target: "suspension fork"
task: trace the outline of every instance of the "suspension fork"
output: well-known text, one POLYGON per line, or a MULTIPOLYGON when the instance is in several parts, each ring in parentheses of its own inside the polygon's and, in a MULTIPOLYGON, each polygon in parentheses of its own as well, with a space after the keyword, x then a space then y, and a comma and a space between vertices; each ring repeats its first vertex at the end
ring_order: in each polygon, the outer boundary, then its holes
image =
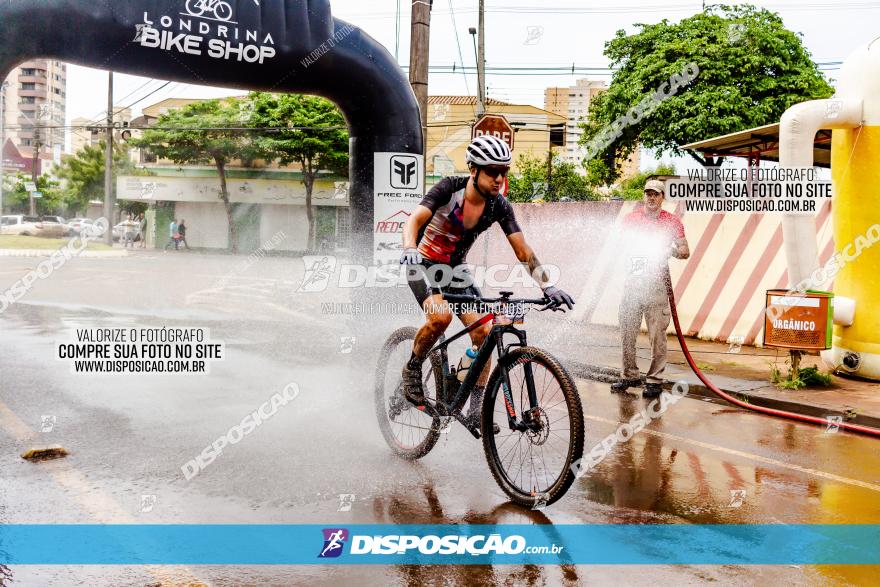
MULTIPOLYGON (((515 408, 512 395, 512 387, 510 382, 509 373, 506 369, 502 369, 502 388, 508 421, 511 430, 516 429, 521 431, 527 428, 525 422, 521 420, 517 423, 515 408)), ((498 355, 499 365, 507 352, 503 343, 503 334, 508 331, 518 337, 520 346, 526 347, 526 333, 514 328, 505 329, 499 328, 494 333, 498 355)), ((537 407, 537 396, 531 363, 527 361, 523 364, 527 390, 530 405, 528 410, 521 406, 523 414, 537 407)))

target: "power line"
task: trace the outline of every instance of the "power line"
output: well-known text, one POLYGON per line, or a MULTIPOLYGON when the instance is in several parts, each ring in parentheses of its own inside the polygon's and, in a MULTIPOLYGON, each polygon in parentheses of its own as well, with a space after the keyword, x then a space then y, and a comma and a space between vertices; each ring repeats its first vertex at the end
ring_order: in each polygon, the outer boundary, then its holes
MULTIPOLYGON (((126 106, 122 106, 114 110, 113 114, 114 116, 125 110, 129 109, 140 102, 155 94, 159 91, 173 83, 177 84, 178 83, 169 81, 132 103, 126 106)), ((97 116, 92 119, 91 126, 99 126, 106 121, 104 116, 97 116)), ((150 81, 140 87, 142 88, 155 81, 162 81, 160 80, 150 80, 150 81)), ((137 90, 128 94, 126 98, 134 94, 137 90)))
MULTIPOLYGON (((450 12, 452 20, 455 37, 459 55, 459 61, 461 65, 462 73, 464 80, 467 94, 470 95, 468 80, 468 77, 464 68, 463 56, 455 16, 454 8, 452 2, 454 0, 448 0, 449 2, 450 12)), ((476 109, 474 106, 474 112, 476 116, 476 109)), ((429 74, 430 72, 430 65, 429 67, 429 74)))
MULTIPOLYGON (((487 7, 486 12, 505 14, 543 14, 560 15, 583 14, 623 14, 638 13, 695 12, 695 7, 693 3, 680 3, 678 4, 633 4, 617 6, 591 7, 551 6, 519 6, 487 7)), ((810 3, 788 4, 780 3, 760 4, 757 7, 778 11, 853 10, 872 10, 880 8, 880 2, 872 2, 810 3)), ((394 12, 371 12, 369 13, 345 13, 343 18, 361 20, 394 18, 394 12)), ((478 12, 476 8, 461 8, 457 10, 461 14, 473 14, 478 12)), ((436 13, 441 14, 446 11, 437 10, 436 13)))

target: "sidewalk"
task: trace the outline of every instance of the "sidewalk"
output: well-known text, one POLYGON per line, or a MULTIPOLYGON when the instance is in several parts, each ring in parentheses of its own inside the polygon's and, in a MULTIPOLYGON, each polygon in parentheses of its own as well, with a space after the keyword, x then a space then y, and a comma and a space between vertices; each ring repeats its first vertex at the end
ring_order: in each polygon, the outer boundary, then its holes
MULTIPOLYGON (((51 257, 56 251, 56 249, 0 249, 0 257, 51 257)), ((85 250, 77 254, 76 257, 103 258, 124 257, 129 254, 123 249, 118 250, 85 250)))
MULTIPOLYGON (((775 364, 784 376, 788 371, 788 351, 767 348, 743 347, 737 352, 730 352, 729 345, 686 338, 687 344, 692 356, 707 378, 720 389, 750 404, 789 411, 821 418, 838 415, 843 416, 845 421, 867 426, 880 428, 880 383, 834 376, 830 388, 806 388, 797 391, 781 389, 770 383, 771 365, 775 364)), ((590 349, 589 364, 583 360, 565 359, 575 375, 608 382, 615 380, 620 373, 620 350, 606 346, 590 349)), ((689 394, 696 397, 718 397, 690 370, 676 336, 668 336, 669 361, 665 374, 666 385, 671 386, 675 381, 685 380, 689 386, 689 394)), ((640 335, 638 346, 639 367, 644 371, 651 359, 646 336, 640 335)), ((818 356, 804 355, 800 367, 817 366, 823 371, 827 370, 818 356)))

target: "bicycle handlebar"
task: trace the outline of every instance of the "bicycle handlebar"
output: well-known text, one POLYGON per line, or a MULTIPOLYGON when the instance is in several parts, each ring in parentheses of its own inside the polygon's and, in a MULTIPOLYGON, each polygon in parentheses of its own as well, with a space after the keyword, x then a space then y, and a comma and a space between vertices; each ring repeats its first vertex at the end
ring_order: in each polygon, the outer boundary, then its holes
POLYGON ((521 303, 539 305, 548 305, 553 303, 550 299, 546 297, 539 299, 529 299, 523 298, 521 299, 505 297, 491 298, 467 295, 442 293, 444 300, 451 302, 474 303, 472 302, 493 303, 501 302, 510 303, 521 303))

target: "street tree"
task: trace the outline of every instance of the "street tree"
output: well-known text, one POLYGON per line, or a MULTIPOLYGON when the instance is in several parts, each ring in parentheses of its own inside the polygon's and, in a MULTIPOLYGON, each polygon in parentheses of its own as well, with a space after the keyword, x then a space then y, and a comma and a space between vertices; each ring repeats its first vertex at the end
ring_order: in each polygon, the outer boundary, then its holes
POLYGON ((302 182, 305 188, 308 225, 307 250, 315 250, 316 221, 312 198, 315 180, 322 171, 347 176, 349 160, 349 136, 343 115, 333 103, 321 97, 295 94, 275 94, 255 92, 249 98, 253 106, 250 116, 250 125, 256 128, 275 129, 260 135, 257 143, 270 159, 277 159, 280 165, 299 164, 302 174, 302 182))
POLYGON ((609 194, 612 198, 616 197, 625 200, 630 200, 641 201, 644 196, 644 187, 647 180, 657 176, 671 176, 676 174, 675 166, 669 165, 662 164, 652 169, 644 171, 620 181, 618 185, 609 194))
POLYGON ((231 99, 226 101, 214 100, 195 102, 179 109, 170 110, 158 118, 152 128, 145 129, 141 137, 130 141, 132 145, 146 149, 158 157, 170 160, 178 164, 212 164, 216 167, 219 178, 219 198, 224 204, 228 226, 228 238, 232 252, 238 252, 238 237, 227 185, 227 172, 231 163, 237 160, 251 161, 262 158, 262 154, 250 131, 242 130, 242 111, 238 100, 231 99))
MULTIPOLYGON (((104 186, 105 176, 105 144, 102 140, 97 146, 87 145, 72 156, 65 158, 60 164, 53 167, 52 174, 61 180, 63 187, 61 199, 67 210, 69 215, 75 215, 86 210, 91 200, 104 200, 105 194, 104 186)), ((113 164, 114 186, 116 177, 120 174, 129 174, 134 172, 134 167, 128 155, 128 150, 125 145, 116 143, 114 147, 113 164)))
POLYGON ((776 122, 788 107, 803 101, 829 97, 833 90, 804 46, 799 35, 785 28, 779 14, 747 5, 715 5, 698 14, 675 23, 664 20, 656 24, 638 24, 639 31, 631 36, 620 30, 605 46, 605 53, 615 71, 609 89, 592 100, 581 145, 601 147, 596 155, 585 162, 592 184, 611 183, 620 176, 620 164, 640 145, 663 153, 680 154, 680 146, 691 142, 776 122), (683 77, 683 72, 697 73, 696 78, 672 92, 670 86, 683 77), (629 116, 641 102, 643 112, 629 116), (609 137, 608 128, 616 129, 609 137))
POLYGON ((558 201, 563 198, 579 201, 599 199, 597 195, 587 183, 584 177, 578 174, 575 165, 555 158, 549 164, 547 157, 542 158, 527 154, 522 154, 517 159, 517 166, 518 174, 509 176, 509 186, 508 199, 513 202, 550 201, 558 201), (548 185, 548 174, 550 180, 548 185))
MULTIPOLYGON (((32 182, 32 175, 19 173, 13 176, 9 175, 4 176, 3 206, 5 210, 14 213, 28 214, 30 207, 30 194, 27 190, 27 183, 32 182)), ((37 177, 36 184, 37 191, 41 192, 41 197, 35 199, 36 215, 56 214, 62 201, 62 190, 58 182, 45 174, 37 177)))

